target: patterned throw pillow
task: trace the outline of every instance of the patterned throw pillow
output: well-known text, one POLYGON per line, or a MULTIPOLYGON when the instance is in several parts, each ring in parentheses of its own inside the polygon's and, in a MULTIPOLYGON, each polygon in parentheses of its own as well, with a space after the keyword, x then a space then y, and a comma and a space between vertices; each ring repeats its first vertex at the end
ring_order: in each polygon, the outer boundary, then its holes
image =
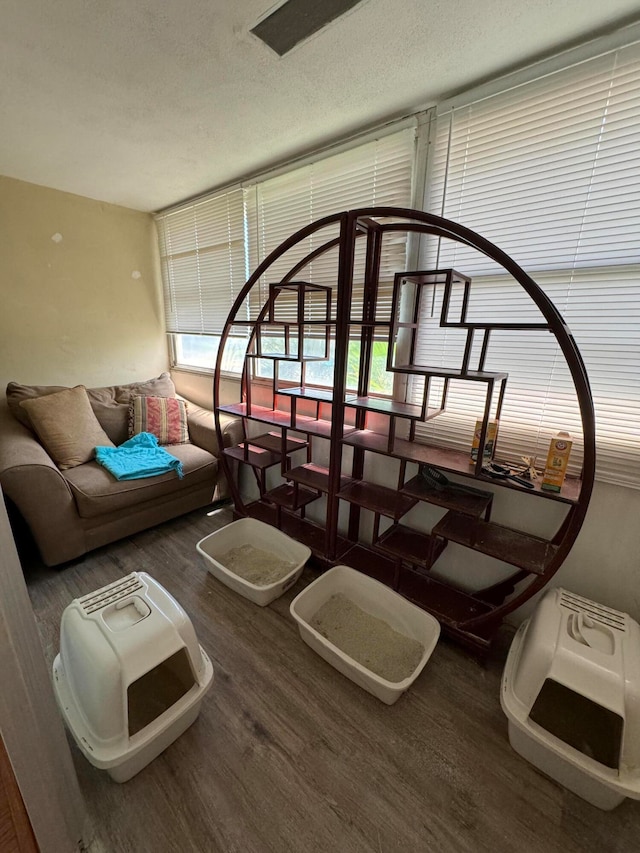
POLYGON ((186 405, 184 401, 174 398, 150 396, 136 396, 131 399, 129 411, 129 433, 130 437, 142 432, 149 432, 157 437, 159 445, 185 444, 189 442, 189 438, 187 422, 186 405))

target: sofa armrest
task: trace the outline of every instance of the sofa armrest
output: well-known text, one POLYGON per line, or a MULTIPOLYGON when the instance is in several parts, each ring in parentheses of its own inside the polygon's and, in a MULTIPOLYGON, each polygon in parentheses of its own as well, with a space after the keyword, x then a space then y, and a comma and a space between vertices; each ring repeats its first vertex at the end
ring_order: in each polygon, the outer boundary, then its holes
MULTIPOLYGON (((220 458, 221 452, 217 436, 213 411, 199 406, 182 397, 187 404, 187 416, 190 441, 213 454, 216 458, 220 458)), ((242 419, 231 415, 220 414, 220 420, 222 432, 223 446, 230 447, 239 444, 244 438, 242 419)), ((223 473, 222 466, 219 466, 219 473, 214 496, 214 502, 227 500, 230 495, 228 483, 223 473)))
POLYGON ((67 482, 60 471, 31 431, 18 422, 4 404, 0 409, 0 483, 3 492, 15 505, 31 530, 43 560, 48 565, 55 565, 70 559, 84 548, 77 546, 85 539, 78 518, 74 497, 67 482))
MULTIPOLYGON (((213 412, 188 401, 187 416, 190 440, 195 444, 211 453, 219 459, 221 453, 216 432, 213 412)), ((243 441, 242 424, 241 419, 230 415, 221 414, 220 418, 224 447, 231 447, 243 441)))

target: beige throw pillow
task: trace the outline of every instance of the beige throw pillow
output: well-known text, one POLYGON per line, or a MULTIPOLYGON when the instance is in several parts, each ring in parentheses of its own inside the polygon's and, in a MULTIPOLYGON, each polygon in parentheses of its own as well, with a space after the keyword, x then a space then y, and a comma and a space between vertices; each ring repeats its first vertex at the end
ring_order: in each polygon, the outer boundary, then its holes
POLYGON ((85 386, 80 385, 75 387, 29 400, 22 401, 20 405, 27 413, 32 426, 49 454, 57 465, 62 470, 80 465, 94 458, 94 447, 99 446, 115 446, 101 427, 92 409, 85 386))

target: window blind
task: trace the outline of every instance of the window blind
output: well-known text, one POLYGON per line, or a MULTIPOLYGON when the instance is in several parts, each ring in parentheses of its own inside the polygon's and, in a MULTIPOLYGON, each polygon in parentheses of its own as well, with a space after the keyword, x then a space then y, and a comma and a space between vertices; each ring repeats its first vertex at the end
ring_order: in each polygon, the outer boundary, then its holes
MULTIPOLYGON (((252 270, 272 251, 297 230, 327 215, 359 207, 388 205, 410 207, 415 147, 415 127, 410 127, 337 154, 320 159, 285 174, 257 183, 248 202, 248 229, 251 236, 250 262, 252 270)), ((254 318, 267 297, 269 283, 278 281, 300 260, 327 241, 339 235, 338 225, 313 234, 291 249, 271 267, 252 296, 251 309, 254 318)), ((393 273, 405 267, 406 235, 393 235, 383 242, 378 306, 390 316, 393 273)), ((307 265, 295 278, 334 288, 337 282, 338 251, 334 248, 307 265)), ((365 242, 362 238, 356 242, 352 317, 362 317, 362 295, 365 261, 365 242)), ((287 299, 284 295, 278 297, 279 316, 294 316, 294 298, 287 299)))
POLYGON ((166 326, 167 332, 187 334, 221 334, 232 303, 248 278, 244 233, 244 190, 236 188, 156 217, 158 231, 164 292, 166 326))
MULTIPOLYGON (((640 487, 640 254, 640 147, 640 46, 633 45, 471 104, 439 113, 426 197, 426 209, 474 229, 511 255, 547 293, 568 323, 585 360, 595 401, 598 461, 597 476, 602 480, 640 487)), ((542 332, 494 332, 486 368, 510 373, 497 446, 505 458, 537 454, 539 466, 544 464, 549 438, 562 428, 571 431, 578 442, 571 458, 574 470, 580 466, 580 419, 570 376, 551 336, 542 332)), ((421 245, 422 268, 451 267, 472 277, 472 306, 484 320, 542 322, 538 310, 505 271, 478 252, 448 240, 432 238, 421 245)), ((476 418, 483 412, 478 392, 469 394, 468 382, 451 392, 447 413, 420 429, 423 438, 450 446, 469 447, 476 418)), ((425 299, 424 324, 429 333, 421 335, 417 354, 422 363, 459 363, 462 331, 437 327, 437 307, 425 299)), ((412 383, 413 398, 421 397, 421 379, 412 383)))

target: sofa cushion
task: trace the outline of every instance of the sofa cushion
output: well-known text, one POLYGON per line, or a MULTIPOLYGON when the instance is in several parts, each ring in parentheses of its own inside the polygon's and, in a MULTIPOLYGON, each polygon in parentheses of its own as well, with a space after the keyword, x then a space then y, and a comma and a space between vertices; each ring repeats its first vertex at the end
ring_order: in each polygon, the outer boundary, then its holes
MULTIPOLYGON (((128 439, 128 416, 130 399, 137 395, 151 395, 163 397, 175 397, 175 387, 168 371, 151 380, 120 385, 86 389, 93 410, 100 424, 113 443, 119 445, 128 439)), ((22 401, 52 394, 67 389, 67 386, 30 386, 10 381, 6 390, 7 403, 14 416, 24 425, 31 428, 28 417, 20 405, 22 401)))
POLYGON ((132 437, 142 432, 148 432, 156 437, 160 446, 175 444, 183 444, 189 442, 189 435, 187 421, 187 404, 181 399, 152 396, 136 396, 131 399, 129 410, 129 435, 132 437))
POLYGON ((92 389, 88 391, 90 400, 95 413, 105 431, 117 446, 129 438, 128 426, 129 410, 129 404, 132 397, 141 396, 175 397, 175 387, 169 373, 164 373, 153 379, 142 382, 92 389))
POLYGON ((11 412, 16 419, 25 426, 33 430, 33 428, 26 410, 20 406, 23 401, 45 396, 65 390, 68 390, 69 386, 31 386, 25 385, 15 382, 9 382, 6 389, 6 397, 8 406, 11 412))
POLYGON ((98 445, 114 446, 100 425, 92 409, 84 386, 80 386, 44 396, 22 401, 21 408, 27 412, 31 424, 48 453, 59 468, 63 470, 83 464, 94 458, 94 448, 98 445))
POLYGON ((103 468, 94 461, 64 472, 64 476, 72 490, 81 518, 91 518, 140 506, 145 502, 167 495, 177 494, 182 490, 189 490, 194 486, 211 483, 212 499, 217 475, 218 462, 209 452, 191 444, 167 446, 166 450, 181 461, 183 465, 184 476, 182 480, 177 479, 175 471, 155 477, 126 481, 117 481, 103 468))

